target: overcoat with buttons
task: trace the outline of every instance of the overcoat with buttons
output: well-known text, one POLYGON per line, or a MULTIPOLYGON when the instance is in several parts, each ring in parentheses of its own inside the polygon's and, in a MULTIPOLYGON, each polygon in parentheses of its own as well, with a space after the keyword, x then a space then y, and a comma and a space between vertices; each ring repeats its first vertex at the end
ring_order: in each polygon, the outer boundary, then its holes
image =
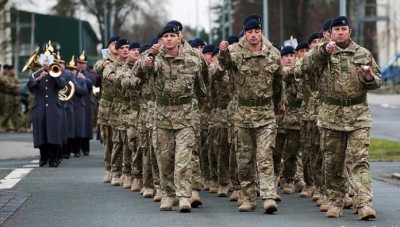
POLYGON ((28 86, 30 90, 34 92, 35 96, 32 108, 33 137, 34 147, 37 148, 42 145, 49 144, 62 145, 63 138, 62 127, 62 122, 64 119, 64 108, 58 97, 58 91, 66 85, 64 78, 60 77, 52 77, 48 74, 40 80, 37 80, 43 70, 43 68, 34 73, 29 79, 28 86))
POLYGON ((94 103, 92 93, 92 87, 95 86, 99 86, 98 82, 99 82, 97 74, 93 73, 88 72, 90 71, 85 70, 81 72, 85 75, 86 79, 86 84, 88 92, 88 94, 84 96, 85 101, 86 105, 85 132, 84 138, 87 138, 92 139, 93 137, 93 123, 94 107, 94 103))
POLYGON ((74 130, 75 138, 85 138, 86 123, 87 119, 86 120, 87 105, 85 101, 85 96, 89 95, 88 94, 88 90, 86 86, 86 82, 85 79, 81 78, 76 78, 76 88, 75 93, 73 97, 74 118, 74 130))

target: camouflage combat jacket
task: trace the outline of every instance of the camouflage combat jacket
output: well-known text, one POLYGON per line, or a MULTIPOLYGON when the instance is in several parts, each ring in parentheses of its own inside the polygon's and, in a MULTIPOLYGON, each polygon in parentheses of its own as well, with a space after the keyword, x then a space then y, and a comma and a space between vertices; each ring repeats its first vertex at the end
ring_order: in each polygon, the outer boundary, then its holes
POLYGON ((351 131, 362 128, 367 128, 371 127, 371 115, 369 107, 366 100, 367 91, 379 88, 382 83, 380 70, 371 53, 366 49, 358 45, 351 40, 349 46, 343 49, 338 46, 331 56, 325 50, 327 42, 321 44, 304 57, 304 69, 307 71, 322 71, 321 78, 322 103, 319 111, 317 123, 319 127, 342 131, 351 131), (361 65, 370 65, 373 76, 372 81, 366 81, 361 72, 361 65))
POLYGON ((236 127, 252 128, 256 128, 275 123, 275 117, 274 108, 277 109, 281 101, 282 89, 282 71, 279 51, 271 45, 268 41, 264 40, 261 50, 253 53, 249 50, 247 41, 244 37, 225 52, 220 52, 219 57, 220 64, 227 70, 233 70, 234 81, 235 85, 235 92, 238 98, 238 107, 234 117, 234 123, 236 127))
POLYGON ((281 124, 277 127, 281 127, 285 129, 300 130, 300 108, 302 101, 298 96, 302 96, 300 89, 301 83, 300 79, 295 78, 294 74, 289 73, 284 71, 283 79, 284 81, 284 96, 286 108, 283 117, 281 124))
POLYGON ((179 129, 193 126, 194 112, 194 103, 193 99, 198 98, 202 100, 206 99, 207 90, 203 80, 204 75, 201 75, 204 66, 199 55, 199 52, 193 49, 185 49, 179 45, 179 55, 175 58, 165 53, 163 49, 155 56, 153 67, 143 67, 143 71, 149 75, 154 75, 154 81, 152 84, 152 90, 155 96, 156 105, 154 122, 156 127, 167 129, 179 129))

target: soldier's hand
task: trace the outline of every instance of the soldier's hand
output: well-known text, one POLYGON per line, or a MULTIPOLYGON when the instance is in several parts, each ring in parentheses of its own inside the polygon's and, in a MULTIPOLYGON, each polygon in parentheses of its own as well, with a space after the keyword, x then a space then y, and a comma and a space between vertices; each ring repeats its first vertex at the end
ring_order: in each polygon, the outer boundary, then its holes
POLYGON ((146 56, 144 60, 143 65, 145 67, 151 67, 153 62, 153 59, 155 59, 151 56, 146 56))
POLYGON ((221 41, 220 45, 219 46, 220 51, 222 52, 226 52, 228 48, 229 44, 227 41, 221 41))
POLYGON ((77 78, 79 78, 86 79, 83 73, 78 73, 77 78))
POLYGON ((362 75, 367 81, 371 81, 373 78, 371 71, 370 66, 366 65, 361 65, 361 69, 362 75))
POLYGON ((104 66, 102 67, 106 67, 109 63, 110 65, 110 61, 109 60, 105 60, 102 65, 104 66))
POLYGON ((47 76, 47 72, 46 71, 42 71, 37 79, 40 80, 45 77, 47 76))
POLYGON ((326 46, 326 52, 330 54, 331 54, 335 51, 336 47, 336 43, 334 41, 330 41, 326 46))
POLYGON ((108 76, 109 81, 110 80, 114 80, 115 76, 115 73, 110 73, 108 76))
POLYGON ((151 48, 151 52, 153 55, 157 55, 160 49, 161 45, 162 44, 154 44, 151 48))
POLYGON ((279 114, 283 114, 286 110, 286 105, 284 104, 282 104, 279 109, 279 114))

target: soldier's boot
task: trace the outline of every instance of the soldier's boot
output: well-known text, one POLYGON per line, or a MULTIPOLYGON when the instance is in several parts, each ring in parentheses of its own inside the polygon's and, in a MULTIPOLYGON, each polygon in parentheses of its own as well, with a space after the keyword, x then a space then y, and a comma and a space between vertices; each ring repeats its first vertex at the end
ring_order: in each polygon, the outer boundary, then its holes
POLYGON ((212 180, 209 190, 210 193, 217 193, 218 191, 218 184, 213 181, 212 180))
POLYGON ((160 189, 156 189, 156 192, 153 198, 153 201, 156 202, 160 202, 162 198, 160 189))
POLYGON ((154 188, 144 188, 143 197, 146 198, 153 198, 155 194, 156 193, 154 188))
POLYGON ((179 211, 183 213, 186 213, 191 211, 191 204, 189 198, 181 197, 183 198, 179 198, 179 211))
POLYGON ((203 190, 205 191, 209 191, 210 187, 210 181, 208 180, 204 180, 203 186, 203 190))
POLYGON ((375 210, 373 210, 371 206, 363 206, 365 207, 358 208, 358 218, 359 220, 363 220, 376 219, 376 215, 377 217, 375 210))
POLYGON ((125 174, 122 174, 120 177, 121 184, 119 185, 123 187, 123 183, 125 180, 125 174))
POLYGON ((111 171, 106 171, 104 176, 103 179, 103 183, 111 183, 112 177, 111 171))
POLYGON ((142 179, 136 178, 134 178, 131 186, 131 191, 138 192, 142 189, 142 179))
POLYGON ((160 204, 160 211, 171 211, 173 206, 174 206, 174 204, 175 198, 173 197, 169 197, 165 196, 164 198, 163 196, 160 204))
POLYGON ((294 184, 294 191, 297 192, 301 192, 304 188, 306 184, 305 183, 303 180, 296 180, 294 184))
POLYGON ((228 195, 229 191, 229 185, 224 185, 226 186, 220 185, 219 186, 217 196, 220 197, 226 197, 228 195))
POLYGON ((343 214, 343 209, 340 207, 338 207, 331 205, 326 213, 327 217, 330 218, 337 218, 342 216, 343 214))
POLYGON ((319 198, 318 199, 316 202, 316 206, 319 207, 321 206, 324 201, 324 196, 322 196, 319 198))
POLYGON ((143 194, 145 190, 145 188, 143 186, 140 190, 140 195, 144 195, 143 194))
POLYGON ((274 200, 277 202, 281 202, 282 198, 281 197, 277 192, 274 197, 274 200))
POLYGON ((263 202, 264 213, 267 214, 272 214, 277 211, 277 205, 275 200, 273 199, 265 199, 263 202))
POLYGON ((229 198, 230 201, 237 201, 239 197, 239 191, 238 190, 234 190, 229 198))
POLYGON ((323 212, 327 212, 329 210, 330 206, 329 200, 328 199, 324 197, 322 200, 320 207, 320 211, 323 212))
POLYGON ((320 194, 318 189, 315 189, 312 199, 313 202, 317 202, 317 200, 323 195, 320 194))
POLYGON ((283 186, 283 193, 286 194, 292 194, 294 192, 294 188, 292 183, 285 183, 283 186))
POLYGON ((239 207, 239 212, 249 212, 255 209, 256 207, 256 202, 254 198, 254 200, 249 198, 248 196, 243 196, 243 202, 239 207))
POLYGON ((350 198, 347 194, 344 199, 344 208, 346 209, 350 209, 353 205, 353 200, 354 199, 350 198))
POLYGON ((190 201, 191 207, 196 208, 198 208, 201 204, 202 206, 202 201, 198 192, 199 191, 193 190, 192 189, 192 194, 190 198, 190 201))
POLYGON ((302 198, 308 198, 312 196, 314 191, 314 187, 311 185, 306 185, 306 187, 301 191, 300 196, 302 198))
POLYGON ((126 174, 124 178, 123 184, 123 188, 126 189, 130 189, 132 184, 132 176, 131 176, 127 174, 126 174))
POLYGON ((113 175, 111 181, 111 185, 116 186, 120 186, 122 182, 121 181, 121 177, 117 175, 113 175))
POLYGON ((239 194, 237 202, 237 206, 241 206, 242 205, 244 200, 243 193, 241 190, 239 190, 239 194))

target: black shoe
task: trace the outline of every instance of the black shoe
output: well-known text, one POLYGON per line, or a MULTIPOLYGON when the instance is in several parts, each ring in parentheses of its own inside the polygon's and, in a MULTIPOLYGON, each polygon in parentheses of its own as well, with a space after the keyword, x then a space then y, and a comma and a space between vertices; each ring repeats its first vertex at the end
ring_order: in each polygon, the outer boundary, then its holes
POLYGON ((46 165, 47 164, 47 160, 42 160, 42 158, 39 162, 39 166, 42 167, 46 165))
POLYGON ((80 157, 81 156, 80 153, 74 153, 74 157, 80 157))
POLYGON ((49 165, 49 167, 58 167, 58 163, 56 162, 50 162, 49 165))
POLYGON ((90 155, 89 154, 89 151, 83 151, 83 155, 86 156, 90 155))
POLYGON ((63 154, 63 159, 69 159, 70 157, 70 155, 68 154, 63 154))

